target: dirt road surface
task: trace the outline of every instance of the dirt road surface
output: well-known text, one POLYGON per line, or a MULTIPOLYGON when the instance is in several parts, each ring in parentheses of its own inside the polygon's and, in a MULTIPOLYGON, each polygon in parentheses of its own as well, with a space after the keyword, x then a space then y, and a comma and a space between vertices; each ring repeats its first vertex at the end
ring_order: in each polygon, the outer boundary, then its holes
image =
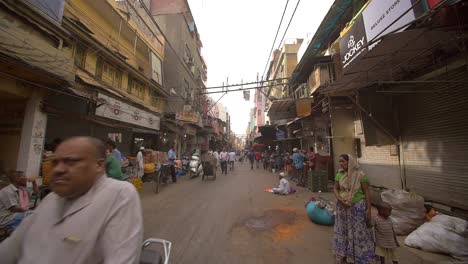
POLYGON ((315 263, 334 263, 331 249, 332 237, 332 228, 311 224, 306 215, 304 205, 312 193, 301 188, 296 195, 278 196, 263 191, 278 184, 278 175, 261 169, 250 170, 249 165, 236 163, 235 171, 222 176, 219 171, 217 180, 202 181, 200 177, 190 180, 182 178, 178 183, 164 186, 158 195, 152 193, 150 184, 145 184, 142 194, 144 217, 145 237, 160 237, 173 242, 171 263, 189 264, 231 263, 254 264, 315 263))
MULTIPOLYGON (((235 171, 223 176, 218 169, 218 179, 203 181, 199 178, 189 180, 184 177, 174 184, 162 187, 159 194, 153 193, 150 183, 146 183, 141 194, 144 213, 144 228, 145 238, 152 237, 163 238, 173 242, 170 264, 275 264, 334 263, 332 248, 333 228, 311 223, 307 217, 304 206, 306 201, 314 194, 300 187, 295 195, 279 196, 264 192, 265 188, 278 185, 278 175, 261 169, 250 170, 249 165, 236 163, 235 171)), ((412 263, 455 263, 450 257, 426 252, 404 246, 404 237, 398 237, 402 246, 399 250, 401 264, 412 263)), ((321 193, 324 198, 332 198, 332 193, 321 193)))

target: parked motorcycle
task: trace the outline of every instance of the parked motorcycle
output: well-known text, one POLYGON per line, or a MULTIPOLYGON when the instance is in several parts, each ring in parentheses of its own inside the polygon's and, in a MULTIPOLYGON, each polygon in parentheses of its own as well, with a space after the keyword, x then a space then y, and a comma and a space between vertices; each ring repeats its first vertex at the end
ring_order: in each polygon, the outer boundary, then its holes
POLYGON ((201 163, 200 158, 197 156, 192 156, 192 158, 190 162, 190 170, 189 174, 190 178, 198 177, 203 175, 203 167, 201 163))
POLYGON ((188 157, 189 156, 183 156, 182 159, 182 168, 184 175, 187 175, 189 173, 190 169, 190 161, 188 157))

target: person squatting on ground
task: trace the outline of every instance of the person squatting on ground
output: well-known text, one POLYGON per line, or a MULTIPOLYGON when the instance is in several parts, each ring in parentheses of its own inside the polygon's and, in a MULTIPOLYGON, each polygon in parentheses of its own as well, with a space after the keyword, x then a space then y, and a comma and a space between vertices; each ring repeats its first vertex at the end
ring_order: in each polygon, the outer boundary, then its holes
POLYGON ((33 214, 27 217, 12 234, 12 235, 0 244, 0 258, 2 264, 44 263, 91 264, 105 263, 120 264, 135 264, 139 263, 143 233, 143 219, 139 195, 133 185, 125 181, 118 181, 108 177, 105 172, 106 149, 104 143, 97 139, 89 137, 75 137, 62 142, 57 148, 52 162, 53 166, 51 184, 52 192, 40 204, 33 214))
POLYGON ((391 214, 392 208, 390 204, 383 202, 377 205, 378 213, 373 219, 374 231, 376 241, 376 245, 375 254, 379 259, 381 264, 385 264, 389 263, 398 264, 398 259, 396 254, 396 250, 399 246, 394 230, 392 221, 389 217, 391 214))
POLYGON ((272 188, 273 193, 275 194, 284 195, 288 195, 290 192, 290 185, 288 181, 285 177, 285 173, 281 172, 279 175, 279 181, 280 179, 279 186, 276 188, 272 188))
POLYGON ((351 263, 362 264, 373 263, 375 256, 375 245, 371 228, 369 228, 371 224, 371 202, 368 188, 369 184, 368 178, 360 168, 355 158, 348 154, 342 154, 339 158, 340 169, 335 178, 334 193, 337 199, 333 247, 336 259, 336 263, 351 263))

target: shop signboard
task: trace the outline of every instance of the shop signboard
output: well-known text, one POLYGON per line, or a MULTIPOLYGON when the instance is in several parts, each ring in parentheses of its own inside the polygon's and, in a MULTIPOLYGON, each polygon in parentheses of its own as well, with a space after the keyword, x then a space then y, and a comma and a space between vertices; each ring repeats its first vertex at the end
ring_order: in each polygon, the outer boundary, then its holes
POLYGON ((281 130, 278 130, 276 133, 276 140, 284 140, 285 138, 285 132, 281 130))
POLYGON ((155 53, 151 52, 151 68, 152 72, 151 77, 155 82, 162 85, 162 65, 161 60, 157 57, 155 53))
POLYGON ((405 28, 405 25, 415 20, 416 16, 413 6, 417 1, 413 0, 372 0, 362 12, 355 19, 353 24, 341 38, 340 43, 340 52, 343 69, 345 69, 358 60, 374 47, 378 41, 368 46, 368 43, 374 41, 391 32, 397 29, 402 32, 405 28))
MULTIPOLYGON (((176 120, 193 123, 195 124, 199 124, 200 120, 201 121, 199 113, 187 111, 182 111, 184 112, 177 112, 176 115, 176 120)), ((203 124, 202 125, 203 127, 203 124)))
POLYGON ((361 15, 355 19, 354 23, 350 29, 341 37, 340 44, 340 52, 343 69, 345 69, 355 61, 366 53, 367 53, 367 39, 362 15, 361 15))
POLYGON ((98 94, 98 100, 100 103, 96 109, 95 115, 99 116, 143 127, 156 130, 160 130, 160 117, 146 111, 142 110, 110 97, 102 94, 98 94))
MULTIPOLYGON (((362 13, 367 41, 370 42, 381 37, 415 20, 415 13, 412 7, 414 0, 372 0, 362 13)), ((369 46, 369 51, 378 43, 376 42, 369 46)), ((406 28, 402 28, 398 31, 402 31, 406 28)))

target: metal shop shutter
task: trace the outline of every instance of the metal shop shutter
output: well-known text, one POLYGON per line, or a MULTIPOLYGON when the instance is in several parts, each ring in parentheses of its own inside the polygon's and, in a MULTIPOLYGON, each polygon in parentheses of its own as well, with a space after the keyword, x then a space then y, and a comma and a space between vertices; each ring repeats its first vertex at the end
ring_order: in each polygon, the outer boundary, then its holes
MULTIPOLYGON (((463 209, 468 211, 468 165, 466 157, 468 157, 468 87, 466 83, 431 83, 418 88, 421 93, 413 93, 402 96, 400 118, 403 143, 403 158, 407 188, 423 196, 427 200, 463 209), (440 91, 438 92, 425 92, 427 91, 440 91)), ((439 77, 439 79, 446 80, 468 82, 468 72, 464 69, 439 77)))
POLYGON ((394 149, 395 146, 388 145, 384 146, 366 146, 364 134, 360 118, 355 119, 356 138, 360 139, 361 148, 361 156, 358 160, 363 171, 368 175, 371 185, 374 186, 383 187, 393 189, 402 189, 401 178, 401 173, 398 156, 394 149))

